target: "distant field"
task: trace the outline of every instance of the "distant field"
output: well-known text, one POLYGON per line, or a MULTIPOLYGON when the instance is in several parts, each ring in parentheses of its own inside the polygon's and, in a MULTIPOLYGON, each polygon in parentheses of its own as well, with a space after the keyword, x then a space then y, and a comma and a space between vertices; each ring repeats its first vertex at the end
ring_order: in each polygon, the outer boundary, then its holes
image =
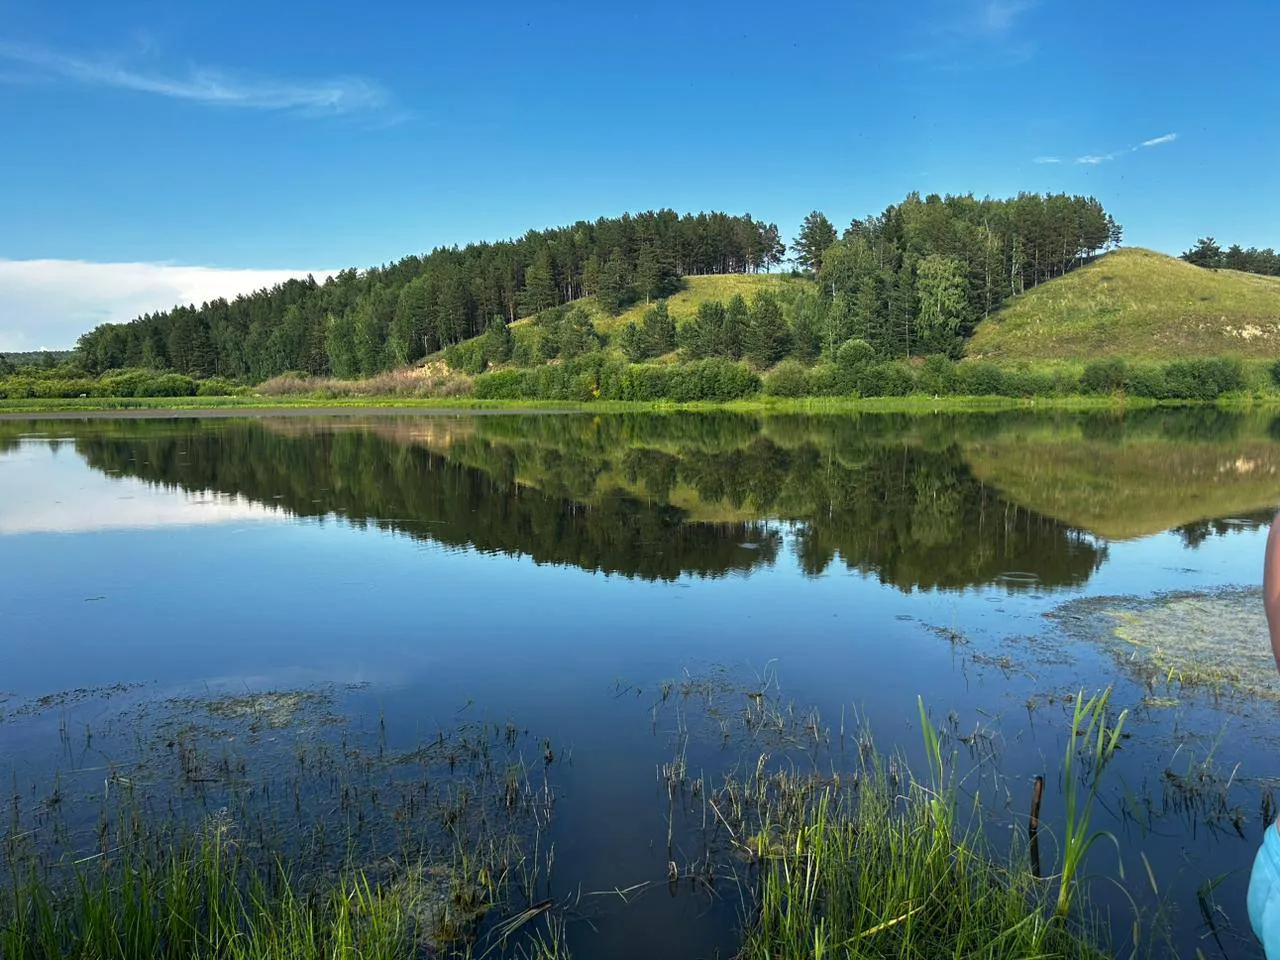
POLYGON ((1247 359, 1280 358, 1280 279, 1231 271, 1203 269, 1149 250, 1134 248, 1113 252, 1085 267, 1030 290, 978 326, 966 349, 966 356, 1002 362, 1086 361, 1105 355, 1140 360, 1165 361, 1195 356, 1232 356, 1247 359))

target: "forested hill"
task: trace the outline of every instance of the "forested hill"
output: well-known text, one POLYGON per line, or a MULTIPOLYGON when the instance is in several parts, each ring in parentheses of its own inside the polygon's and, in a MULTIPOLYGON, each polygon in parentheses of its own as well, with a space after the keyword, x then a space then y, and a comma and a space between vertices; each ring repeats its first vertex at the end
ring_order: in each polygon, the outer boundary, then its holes
POLYGON ((519 240, 436 249, 426 256, 408 256, 393 264, 361 271, 349 268, 320 285, 311 278, 291 281, 245 296, 147 315, 127 324, 105 324, 82 336, 77 347, 85 368, 94 373, 125 367, 168 369, 197 376, 263 379, 287 370, 345 376, 366 374, 415 361, 439 348, 483 333, 494 317, 510 321, 590 294, 616 310, 632 297, 661 297, 674 290, 678 276, 765 270, 779 263, 786 252, 776 225, 716 212, 681 216, 666 209, 524 234, 519 240))
MULTIPOLYGON (((351 378, 405 365, 459 342, 587 296, 605 314, 617 315, 628 303, 661 300, 679 290, 684 276, 757 272, 779 265, 786 251, 776 225, 721 213, 687 215, 661 210, 526 234, 518 240, 441 249, 369 271, 346 270, 324 283, 296 280, 244 297, 148 315, 127 324, 106 324, 82 336, 77 348, 81 364, 91 373, 134 367, 260 381, 286 371, 351 378)), ((1120 227, 1093 197, 1024 194, 1007 200, 912 195, 880 214, 852 221, 842 234, 817 210, 808 217, 793 245, 795 262, 817 281, 803 305, 772 312, 775 328, 749 356, 761 368, 791 353, 807 363, 855 339, 881 360, 933 353, 956 354, 977 323, 1010 297, 1078 266, 1120 239, 1120 227)), ((741 336, 701 336, 703 322, 684 351, 688 358, 747 355, 741 336)), ((554 351, 527 358, 535 364, 561 355, 554 351)), ((653 351, 623 349, 637 360, 653 351)))

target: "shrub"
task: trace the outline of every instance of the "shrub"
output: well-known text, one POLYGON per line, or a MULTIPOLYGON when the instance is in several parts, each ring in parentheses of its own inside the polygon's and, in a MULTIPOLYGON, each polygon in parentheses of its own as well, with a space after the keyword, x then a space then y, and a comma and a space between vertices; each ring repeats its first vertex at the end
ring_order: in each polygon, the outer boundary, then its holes
POLYGON ((801 362, 793 359, 788 359, 783 361, 763 379, 763 389, 766 394, 783 397, 800 397, 808 394, 810 390, 808 372, 801 362))
POLYGON ((926 393, 936 395, 945 395, 954 392, 956 381, 956 364, 946 355, 934 354, 925 358, 918 375, 919 388, 926 393))
POLYGON ((1243 367, 1239 360, 1224 358, 1203 358, 1171 362, 1164 368, 1166 395, 1170 398, 1206 400, 1213 400, 1228 392, 1244 389, 1243 367))
POLYGON ((877 364, 865 364, 855 369, 854 376, 857 393, 865 397, 887 396, 904 396, 910 394, 916 387, 914 372, 908 364, 895 361, 877 364))
POLYGON ((839 365, 848 368, 871 362, 875 355, 874 349, 863 339, 851 339, 840 345, 836 352, 836 360, 839 365))
POLYGON ((1272 363, 1269 367, 1270 380, 1273 386, 1280 387, 1280 359, 1272 363))
POLYGON ((1057 391, 1057 382, 1054 375, 1047 372, 1027 370, 1005 370, 1003 374, 1000 389, 1003 395, 1011 397, 1044 397, 1054 395, 1057 391))
POLYGON ((485 351, 485 344, 482 338, 476 338, 451 345, 444 350, 444 360, 451 369, 473 375, 478 375, 484 371, 488 363, 485 351))
POLYGON ((199 382, 197 389, 197 396, 229 396, 239 394, 242 389, 224 378, 214 377, 199 382))
POLYGON ((808 379, 810 394, 818 396, 832 396, 851 395, 856 393, 856 386, 850 370, 831 363, 816 365, 808 374, 808 379))
POLYGON ((1168 395, 1168 390, 1163 369, 1153 366, 1133 366, 1128 373, 1128 392, 1133 396, 1150 399, 1165 399, 1168 395))
POLYGON ((1001 395, 1004 388, 1004 372, 995 363, 985 362, 959 364, 957 368, 957 393, 974 396, 1001 395))
POLYGON ((34 396, 34 388, 33 381, 28 378, 19 376, 12 376, 0 379, 0 398, 7 399, 24 399, 34 396))
POLYGON ((477 399, 520 399, 528 396, 526 383, 527 375, 524 370, 515 369, 486 373, 476 377, 474 385, 474 394, 477 399))
POLYGON ((1087 364, 1080 378, 1080 387, 1084 392, 1098 394, 1107 394, 1125 389, 1127 381, 1127 365, 1122 358, 1113 357, 1093 361, 1087 364))

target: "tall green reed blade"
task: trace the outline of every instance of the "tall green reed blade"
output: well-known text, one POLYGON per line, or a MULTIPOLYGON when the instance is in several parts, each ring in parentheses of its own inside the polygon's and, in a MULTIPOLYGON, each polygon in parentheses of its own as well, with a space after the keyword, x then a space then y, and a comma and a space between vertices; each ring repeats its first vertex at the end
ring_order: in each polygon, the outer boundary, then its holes
MULTIPOLYGON (((1119 842, 1109 831, 1090 831, 1090 824, 1103 773, 1118 748, 1128 710, 1123 710, 1111 721, 1109 707, 1112 688, 1108 688, 1086 700, 1082 689, 1076 697, 1071 728, 1064 759, 1065 793, 1065 820, 1061 875, 1055 911, 1055 916, 1061 919, 1068 915, 1079 883, 1078 874, 1088 852, 1098 839, 1108 839, 1119 850, 1119 842), (1078 775, 1076 769, 1080 748, 1077 744, 1083 744, 1090 762, 1090 768, 1078 775), (1081 783, 1086 776, 1089 783, 1081 783)), ((1123 879, 1123 862, 1118 870, 1123 879)))

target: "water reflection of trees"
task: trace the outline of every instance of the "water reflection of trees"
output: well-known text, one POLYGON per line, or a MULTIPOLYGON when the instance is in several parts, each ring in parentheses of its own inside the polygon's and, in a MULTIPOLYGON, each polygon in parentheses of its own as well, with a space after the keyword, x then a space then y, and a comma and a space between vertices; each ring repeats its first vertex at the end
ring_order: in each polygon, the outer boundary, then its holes
POLYGON ((684 573, 717 576, 773 562, 781 541, 776 531, 752 522, 713 525, 685 523, 683 512, 668 505, 640 502, 620 491, 584 503, 516 483, 510 470, 495 475, 460 464, 420 446, 388 440, 374 432, 318 430, 286 436, 259 422, 192 424, 157 436, 98 436, 77 440, 77 449, 96 469, 133 475, 165 486, 238 495, 306 517, 338 515, 354 525, 396 530, 414 537, 485 552, 528 555, 536 561, 652 579, 673 579, 684 573))
MULTIPOLYGON (((687 414, 676 416, 506 416, 425 421, 421 418, 370 418, 356 421, 238 420, 92 424, 73 432, 78 450, 93 467, 179 488, 241 495, 304 517, 331 515, 449 545, 643 578, 670 579, 683 574, 719 576, 775 562, 782 544, 776 521, 794 521, 797 561, 806 573, 818 574, 839 563, 905 590, 961 588, 995 582, 1012 572, 1027 575, 1008 581, 1010 588, 1072 586, 1084 583, 1105 557, 1105 549, 1086 534, 1008 502, 970 474, 954 431, 936 419, 925 422, 902 418, 764 418, 687 414)), ((989 418, 964 420, 968 431, 992 430, 989 418)))

